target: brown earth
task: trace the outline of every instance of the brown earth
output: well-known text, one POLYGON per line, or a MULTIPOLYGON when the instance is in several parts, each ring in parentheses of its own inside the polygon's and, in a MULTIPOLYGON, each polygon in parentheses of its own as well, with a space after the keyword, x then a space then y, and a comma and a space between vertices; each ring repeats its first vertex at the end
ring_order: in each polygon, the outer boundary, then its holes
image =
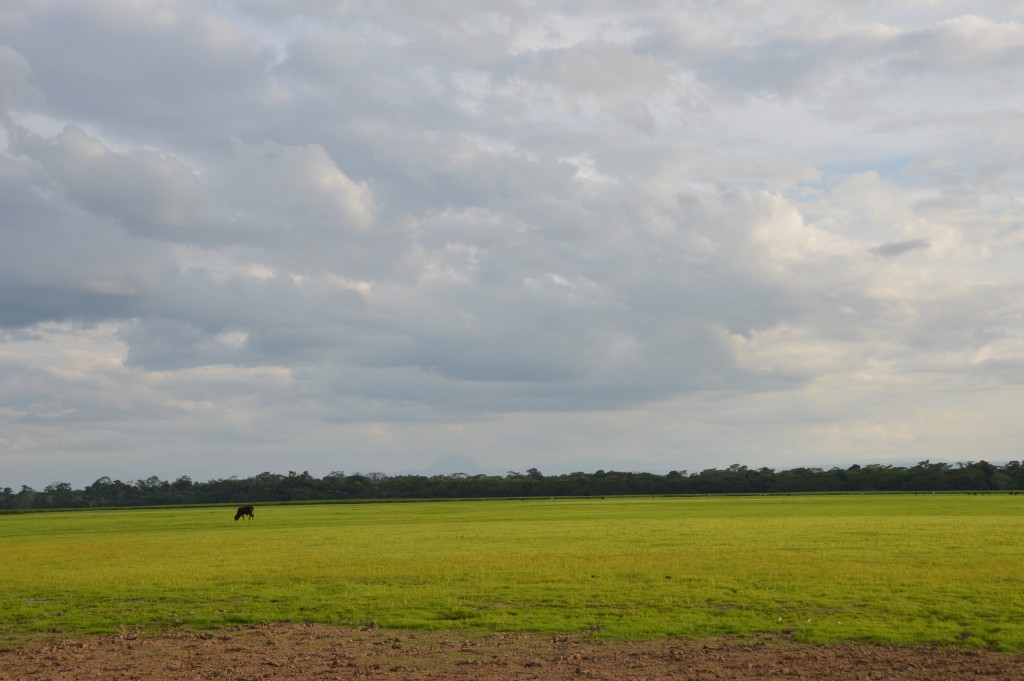
POLYGON ((0 680, 210 679, 240 681, 299 679, 419 680, 428 679, 481 680, 558 679, 658 680, 667 679, 694 681, 775 679, 854 680, 898 679, 912 681, 965 680, 976 679, 1016 681, 1024 680, 1024 655, 988 651, 848 643, 833 645, 798 644, 781 638, 688 640, 668 639, 634 642, 609 642, 578 635, 495 634, 395 631, 371 627, 359 629, 299 624, 226 628, 209 632, 177 631, 157 635, 125 631, 118 635, 77 639, 50 637, 0 645, 0 680))

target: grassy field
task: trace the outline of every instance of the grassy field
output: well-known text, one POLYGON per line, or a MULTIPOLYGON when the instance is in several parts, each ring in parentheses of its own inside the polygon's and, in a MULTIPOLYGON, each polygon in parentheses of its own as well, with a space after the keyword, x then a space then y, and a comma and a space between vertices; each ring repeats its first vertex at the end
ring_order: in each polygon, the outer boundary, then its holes
POLYGON ((394 627, 591 632, 610 637, 742 635, 785 631, 802 641, 827 642, 850 639, 1024 649, 1024 498, 1005 495, 636 498, 256 507, 256 520, 232 522, 233 508, 185 508, 0 515, 0 633, 13 636, 42 631, 93 633, 129 628, 198 627, 266 621, 309 621, 394 627))

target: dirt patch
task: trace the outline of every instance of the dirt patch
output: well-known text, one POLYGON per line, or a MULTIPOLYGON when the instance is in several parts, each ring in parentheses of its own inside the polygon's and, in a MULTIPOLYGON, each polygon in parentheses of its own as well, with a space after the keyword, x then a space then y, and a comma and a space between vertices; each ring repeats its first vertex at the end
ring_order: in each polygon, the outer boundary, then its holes
POLYGON ((772 638, 752 640, 716 639, 701 641, 669 639, 635 642, 608 642, 575 635, 497 634, 397 631, 374 628, 353 629, 318 625, 260 625, 203 632, 179 631, 155 635, 124 632, 119 635, 76 639, 53 637, 0 646, 0 680, 205 679, 240 681, 302 679, 421 680, 425 679, 482 680, 538 679, 685 680, 689 681, 786 679, 887 680, 927 681, 976 679, 1018 681, 1024 677, 1024 655, 939 648, 859 644, 808 645, 772 638))

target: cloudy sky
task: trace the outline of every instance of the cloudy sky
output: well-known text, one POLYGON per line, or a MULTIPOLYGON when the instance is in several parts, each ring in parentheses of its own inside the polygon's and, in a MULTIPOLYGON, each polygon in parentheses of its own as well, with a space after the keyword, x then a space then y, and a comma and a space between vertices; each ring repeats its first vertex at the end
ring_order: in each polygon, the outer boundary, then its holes
POLYGON ((0 486, 189 475, 198 480, 271 471, 410 472, 457 454, 489 470, 697 470, 736 463, 777 468, 895 462, 1021 459, 1024 444, 1024 8, 1018 0, 557 0, 220 0, 6 0, 0 7, 0 486))

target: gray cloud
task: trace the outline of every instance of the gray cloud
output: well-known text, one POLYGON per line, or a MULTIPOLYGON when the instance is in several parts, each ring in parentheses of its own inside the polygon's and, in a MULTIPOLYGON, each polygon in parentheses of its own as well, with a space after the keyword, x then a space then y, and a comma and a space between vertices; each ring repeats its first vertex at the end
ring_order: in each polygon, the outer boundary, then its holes
POLYGON ((911 239, 909 240, 885 243, 870 249, 871 253, 884 257, 892 257, 901 255, 912 251, 926 249, 931 245, 928 239, 911 239))
POLYGON ((409 470, 456 451, 501 470, 592 456, 693 469, 722 462, 780 466, 875 457, 971 458, 970 434, 993 433, 991 458, 1012 450, 1012 419, 998 409, 980 409, 963 435, 933 435, 966 386, 985 385, 987 406, 1018 396, 1021 356, 1020 217, 1020 12, 1012 3, 955 3, 894 9, 888 3, 727 3, 705 8, 658 2, 569 3, 543 10, 524 3, 282 3, 265 0, 197 8, 172 1, 116 9, 105 2, 18 3, 0 14, 0 368, 0 455, 13 475, 40 486, 55 468, 79 476, 230 475, 288 468, 409 470))

